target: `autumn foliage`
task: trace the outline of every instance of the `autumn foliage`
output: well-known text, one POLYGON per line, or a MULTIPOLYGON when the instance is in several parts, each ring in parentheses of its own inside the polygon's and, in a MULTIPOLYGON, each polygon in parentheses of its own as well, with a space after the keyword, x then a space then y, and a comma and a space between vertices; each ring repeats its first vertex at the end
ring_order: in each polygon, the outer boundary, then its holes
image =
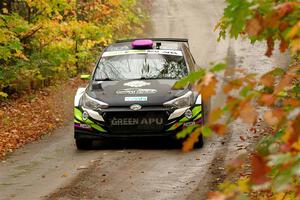
POLYGON ((227 98, 224 106, 212 110, 207 124, 203 127, 195 127, 191 130, 182 132, 179 136, 192 134, 184 145, 185 151, 194 147, 192 141, 195 137, 195 133, 208 136, 214 133, 221 135, 227 134, 227 128, 232 122, 239 120, 254 127, 259 121, 260 116, 269 128, 261 137, 250 157, 250 164, 247 158, 236 158, 229 168, 230 173, 241 171, 246 162, 251 165, 251 173, 243 176, 236 182, 226 181, 220 185, 220 192, 210 192, 209 198, 214 200, 239 199, 300 199, 300 66, 299 62, 300 56, 300 3, 296 1, 256 0, 251 1, 237 0, 226 0, 227 6, 224 11, 224 15, 215 29, 220 31, 220 40, 228 35, 233 38, 240 38, 249 39, 252 43, 259 42, 267 43, 266 56, 271 56, 277 43, 279 48, 280 52, 288 51, 293 60, 290 66, 274 67, 271 71, 259 76, 255 74, 249 74, 246 70, 236 67, 227 67, 223 64, 213 65, 209 71, 202 69, 177 83, 178 87, 192 82, 194 86, 203 96, 203 100, 207 101, 216 94, 217 85, 222 83, 222 89, 227 98))
POLYGON ((49 85, 57 79, 72 77, 90 68, 96 60, 103 47, 115 40, 132 34, 133 33, 138 34, 142 29, 142 22, 144 18, 141 10, 136 9, 136 0, 25 0, 4 0, 0 2, 0 97, 6 97, 10 94, 21 91, 31 89, 35 89, 49 85))

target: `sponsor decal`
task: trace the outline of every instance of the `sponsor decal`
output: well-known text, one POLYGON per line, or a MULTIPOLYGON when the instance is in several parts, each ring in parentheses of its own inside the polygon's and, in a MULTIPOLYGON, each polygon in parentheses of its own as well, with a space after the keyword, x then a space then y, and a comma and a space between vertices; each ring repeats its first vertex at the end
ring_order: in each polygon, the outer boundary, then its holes
POLYGON ((102 56, 103 57, 108 57, 120 55, 138 54, 159 54, 166 55, 183 56, 182 51, 178 50, 161 50, 149 49, 147 50, 130 50, 112 51, 104 52, 102 56))
POLYGON ((75 129, 76 128, 87 129, 92 129, 90 125, 84 124, 74 124, 75 129))
POLYGON ((135 110, 136 111, 141 109, 142 107, 142 106, 138 104, 134 104, 130 106, 131 111, 132 110, 135 110))
POLYGON ((111 125, 114 126, 127 126, 132 125, 130 126, 137 125, 162 125, 163 123, 163 118, 113 118, 111 121, 111 125))
POLYGON ((147 101, 147 97, 125 97, 125 101, 128 102, 135 101, 139 102, 143 101, 147 101))
POLYGON ((124 86, 133 87, 137 88, 147 86, 151 84, 152 83, 150 83, 143 81, 133 81, 125 83, 124 82, 124 86))
POLYGON ((129 89, 124 89, 118 90, 117 89, 116 94, 121 95, 133 95, 148 94, 154 94, 158 92, 157 90, 153 89, 149 89, 133 88, 127 88, 129 89))
POLYGON ((187 122, 183 124, 184 127, 193 126, 197 123, 194 122, 187 122))

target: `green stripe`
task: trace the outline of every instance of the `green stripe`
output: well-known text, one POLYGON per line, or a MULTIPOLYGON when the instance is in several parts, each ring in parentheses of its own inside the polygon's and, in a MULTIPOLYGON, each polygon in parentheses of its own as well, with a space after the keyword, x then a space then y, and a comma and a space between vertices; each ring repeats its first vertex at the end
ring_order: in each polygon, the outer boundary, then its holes
POLYGON ((78 108, 74 108, 74 114, 75 118, 79 120, 79 121, 83 121, 82 118, 82 113, 78 108))
POLYGON ((193 117, 195 117, 198 113, 202 111, 202 106, 201 105, 199 106, 194 107, 192 111, 193 113, 193 117))
POLYGON ((93 128, 101 132, 108 132, 105 130, 100 126, 96 124, 90 124, 92 128, 93 128))
POLYGON ((201 112, 194 120, 195 121, 201 118, 202 116, 201 112))
MULTIPOLYGON (((195 107, 194 107, 192 111, 193 113, 193 118, 196 117, 196 118, 192 120, 195 121, 202 117, 202 112, 201 114, 202 108, 202 106, 200 105, 195 107)), ((180 126, 186 122, 190 121, 191 120, 185 117, 184 117, 180 119, 178 123, 173 124, 167 131, 171 131, 176 129, 180 126)))
MULTIPOLYGON (((100 132, 107 132, 107 131, 97 124, 91 120, 89 119, 87 119, 84 123, 99 131, 100 132)), ((77 123, 82 123, 84 122, 79 122, 84 120, 82 118, 82 113, 80 109, 76 108, 74 108, 74 115, 75 117, 74 122, 77 123)))

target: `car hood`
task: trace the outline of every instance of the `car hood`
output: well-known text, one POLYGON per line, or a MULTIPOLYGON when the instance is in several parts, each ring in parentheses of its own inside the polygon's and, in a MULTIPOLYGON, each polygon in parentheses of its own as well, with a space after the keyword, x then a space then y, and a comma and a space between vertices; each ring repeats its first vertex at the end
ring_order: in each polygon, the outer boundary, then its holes
POLYGON ((87 91, 90 96, 103 102, 107 103, 110 107, 119 106, 117 107, 125 106, 129 106, 134 104, 138 104, 144 106, 160 106, 164 103, 177 97, 181 96, 189 90, 186 88, 179 90, 173 90, 172 88, 177 80, 161 79, 156 80, 142 80, 120 81, 109 81, 95 82, 91 83, 87 91))

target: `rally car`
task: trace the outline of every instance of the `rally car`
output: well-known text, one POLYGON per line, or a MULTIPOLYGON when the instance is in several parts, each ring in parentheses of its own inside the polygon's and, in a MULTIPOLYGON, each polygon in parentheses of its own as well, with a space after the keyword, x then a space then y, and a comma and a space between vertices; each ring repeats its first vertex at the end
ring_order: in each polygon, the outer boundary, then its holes
MULTIPOLYGON (((75 97, 74 124, 76 145, 78 149, 87 149, 91 147, 93 140, 98 140, 104 138, 150 137, 175 137, 177 133, 187 126, 193 126, 196 124, 203 124, 209 107, 209 103, 201 101, 201 95, 194 91, 191 85, 178 89, 173 87, 176 82, 190 73, 195 70, 196 66, 194 59, 190 51, 187 39, 157 38, 135 39, 119 41, 107 47, 101 55, 91 76, 87 75, 81 77, 89 80, 89 85, 85 88, 79 88, 75 97)), ((200 148, 203 144, 202 135, 196 145, 200 148)))

